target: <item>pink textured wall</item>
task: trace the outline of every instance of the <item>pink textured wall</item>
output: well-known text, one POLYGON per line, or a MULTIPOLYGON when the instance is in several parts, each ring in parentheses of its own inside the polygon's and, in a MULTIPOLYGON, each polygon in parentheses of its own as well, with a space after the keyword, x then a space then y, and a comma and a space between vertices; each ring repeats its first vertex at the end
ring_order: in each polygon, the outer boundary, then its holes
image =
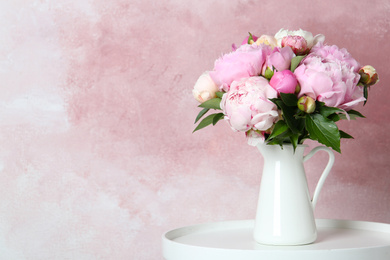
MULTIPOLYGON (((0 3, 0 213, 0 259, 162 259, 160 241, 162 232, 179 226, 212 221, 254 218, 262 163, 262 158, 255 148, 249 147, 241 134, 235 133, 223 122, 214 127, 192 134, 193 122, 198 110, 191 94, 193 84, 202 72, 212 68, 214 60, 229 50, 232 43, 240 43, 249 31, 255 34, 273 34, 281 28, 302 29, 326 35, 326 42, 347 48, 361 64, 372 64, 378 69, 381 81, 370 93, 370 101, 361 111, 368 119, 342 123, 342 128, 356 139, 342 142, 342 154, 337 154, 335 167, 325 185, 316 210, 317 218, 336 218, 390 222, 390 157, 389 79, 390 3, 386 1, 262 1, 116 0, 57 0, 19 0, 0 3)), ((320 154, 306 164, 312 190, 327 156, 320 154)))

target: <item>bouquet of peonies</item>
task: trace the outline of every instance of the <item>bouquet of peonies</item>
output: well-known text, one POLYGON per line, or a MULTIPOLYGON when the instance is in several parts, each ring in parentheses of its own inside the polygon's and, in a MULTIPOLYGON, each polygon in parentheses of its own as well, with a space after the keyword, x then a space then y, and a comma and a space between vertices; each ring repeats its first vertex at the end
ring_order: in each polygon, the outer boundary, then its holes
POLYGON ((233 51, 216 60, 213 71, 204 72, 198 79, 193 90, 193 95, 200 103, 201 110, 196 118, 195 123, 202 119, 193 132, 215 123, 222 119, 226 120, 234 131, 245 132, 249 144, 254 145, 261 143, 282 145, 287 143, 292 144, 294 148, 306 139, 316 140, 340 153, 340 138, 352 138, 350 135, 338 129, 336 122, 344 118, 348 119, 365 116, 353 109, 360 103, 366 103, 368 95, 368 89, 378 81, 378 75, 372 66, 361 67, 357 61, 344 49, 340 49, 336 46, 324 45, 324 35, 317 35, 313 37, 312 33, 303 30, 291 31, 281 29, 275 36, 263 35, 259 37, 250 34, 239 47, 233 46, 233 51), (204 117, 211 109, 222 111, 204 117))

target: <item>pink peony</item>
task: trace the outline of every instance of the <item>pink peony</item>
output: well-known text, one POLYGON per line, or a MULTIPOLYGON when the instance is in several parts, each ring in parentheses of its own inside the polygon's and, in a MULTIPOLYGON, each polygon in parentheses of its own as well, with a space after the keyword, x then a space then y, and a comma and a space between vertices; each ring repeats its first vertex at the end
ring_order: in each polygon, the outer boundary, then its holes
POLYGON ((198 79, 192 91, 194 98, 201 103, 216 97, 216 92, 219 90, 217 86, 210 77, 208 72, 204 72, 198 79))
POLYGON ((291 48, 296 55, 303 55, 308 53, 310 49, 309 48, 306 40, 302 36, 294 35, 289 35, 282 38, 281 45, 283 47, 287 47, 287 46, 291 47, 291 48))
POLYGON ((285 70, 281 71, 275 72, 269 83, 273 89, 274 88, 278 93, 291 93, 289 94, 295 93, 296 87, 298 83, 295 75, 289 70, 285 70))
POLYGON ((318 44, 314 46, 311 50, 310 54, 313 55, 318 56, 326 60, 327 61, 333 61, 341 63, 356 72, 360 69, 360 65, 359 64, 351 55, 345 48, 340 49, 335 45, 329 46, 331 45, 325 45, 322 43, 318 43, 318 44))
POLYGON ((229 91, 223 97, 221 103, 221 107, 225 115, 225 119, 229 122, 232 128, 237 131, 247 131, 251 129, 261 131, 265 131, 272 127, 274 123, 278 118, 279 115, 277 110, 277 106, 268 99, 277 97, 277 92, 270 86, 265 78, 261 77, 249 77, 251 78, 246 78, 239 81, 234 81, 231 86, 229 91))
POLYGON ((282 48, 277 47, 273 49, 273 51, 266 58, 265 64, 264 64, 262 72, 263 76, 267 68, 273 69, 274 68, 278 71, 288 70, 289 69, 291 64, 291 60, 295 55, 290 47, 286 47, 282 48))
POLYGON ((240 79, 260 75, 262 70, 263 65, 265 61, 267 54, 271 52, 271 47, 263 45, 259 45, 253 44, 251 45, 247 44, 239 47, 236 51, 226 54, 219 59, 215 61, 214 70, 209 73, 214 82, 219 86, 220 90, 228 91, 232 82, 240 80, 240 79))
POLYGON ((347 111, 351 109, 359 103, 364 101, 363 88, 357 85, 361 76, 357 72, 359 67, 357 62, 344 49, 340 50, 335 46, 323 46, 320 44, 311 50, 314 51, 306 57, 296 69, 294 73, 296 76, 301 88, 299 96, 306 95, 316 100, 323 102, 330 107, 337 107, 347 111))

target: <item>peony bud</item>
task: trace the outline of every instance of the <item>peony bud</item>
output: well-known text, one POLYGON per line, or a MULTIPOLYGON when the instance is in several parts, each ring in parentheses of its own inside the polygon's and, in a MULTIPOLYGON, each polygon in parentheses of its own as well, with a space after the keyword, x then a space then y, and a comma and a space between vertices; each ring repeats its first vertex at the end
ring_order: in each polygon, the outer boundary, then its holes
POLYGON ((373 85, 379 81, 379 78, 377 73, 374 67, 370 66, 371 65, 366 65, 359 70, 359 73, 361 77, 360 82, 367 86, 369 86, 373 85))
POLYGON ((281 71, 275 72, 271 79, 269 84, 279 93, 295 93, 297 84, 298 84, 296 77, 290 70, 285 70, 281 71))
POLYGON ((198 79, 192 91, 194 98, 201 103, 216 97, 216 92, 220 91, 219 90, 218 87, 211 78, 208 72, 204 72, 198 79))
POLYGON ((307 43, 307 42, 304 37, 296 35, 290 35, 283 37, 281 43, 282 47, 286 47, 287 46, 291 47, 291 48, 296 55, 302 55, 306 54, 309 50, 307 43))
POLYGON ((297 105, 300 110, 305 112, 309 114, 314 112, 314 111, 316 107, 315 100, 312 98, 308 96, 301 96, 303 97, 299 98, 297 105))
POLYGON ((250 33, 248 34, 250 35, 246 37, 241 44, 241 45, 248 44, 253 44, 258 38, 257 36, 253 35, 250 33))
POLYGON ((264 77, 269 80, 273 77, 274 73, 274 72, 271 68, 267 67, 264 74, 264 77))
POLYGON ((298 83, 295 90, 294 94, 298 95, 301 90, 301 86, 298 84, 300 83, 298 83))

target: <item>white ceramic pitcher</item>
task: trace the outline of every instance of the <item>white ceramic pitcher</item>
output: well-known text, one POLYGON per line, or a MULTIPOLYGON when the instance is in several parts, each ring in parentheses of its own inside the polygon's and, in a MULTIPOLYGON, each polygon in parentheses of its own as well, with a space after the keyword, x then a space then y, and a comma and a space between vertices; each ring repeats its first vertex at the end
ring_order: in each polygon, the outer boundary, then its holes
POLYGON ((312 243, 316 240, 317 236, 316 226, 313 211, 317 202, 322 186, 332 167, 334 162, 334 155, 331 149, 323 146, 319 146, 313 149, 305 156, 303 156, 305 145, 299 145, 294 152, 292 145, 283 145, 283 149, 278 145, 269 145, 261 144, 257 146, 264 158, 264 164, 262 176, 254 230, 254 237, 255 241, 262 244, 275 245, 299 245, 312 243), (328 163, 319 180, 312 200, 310 196, 305 173, 303 163, 312 157, 316 152, 322 150, 326 151, 329 155, 328 163))

